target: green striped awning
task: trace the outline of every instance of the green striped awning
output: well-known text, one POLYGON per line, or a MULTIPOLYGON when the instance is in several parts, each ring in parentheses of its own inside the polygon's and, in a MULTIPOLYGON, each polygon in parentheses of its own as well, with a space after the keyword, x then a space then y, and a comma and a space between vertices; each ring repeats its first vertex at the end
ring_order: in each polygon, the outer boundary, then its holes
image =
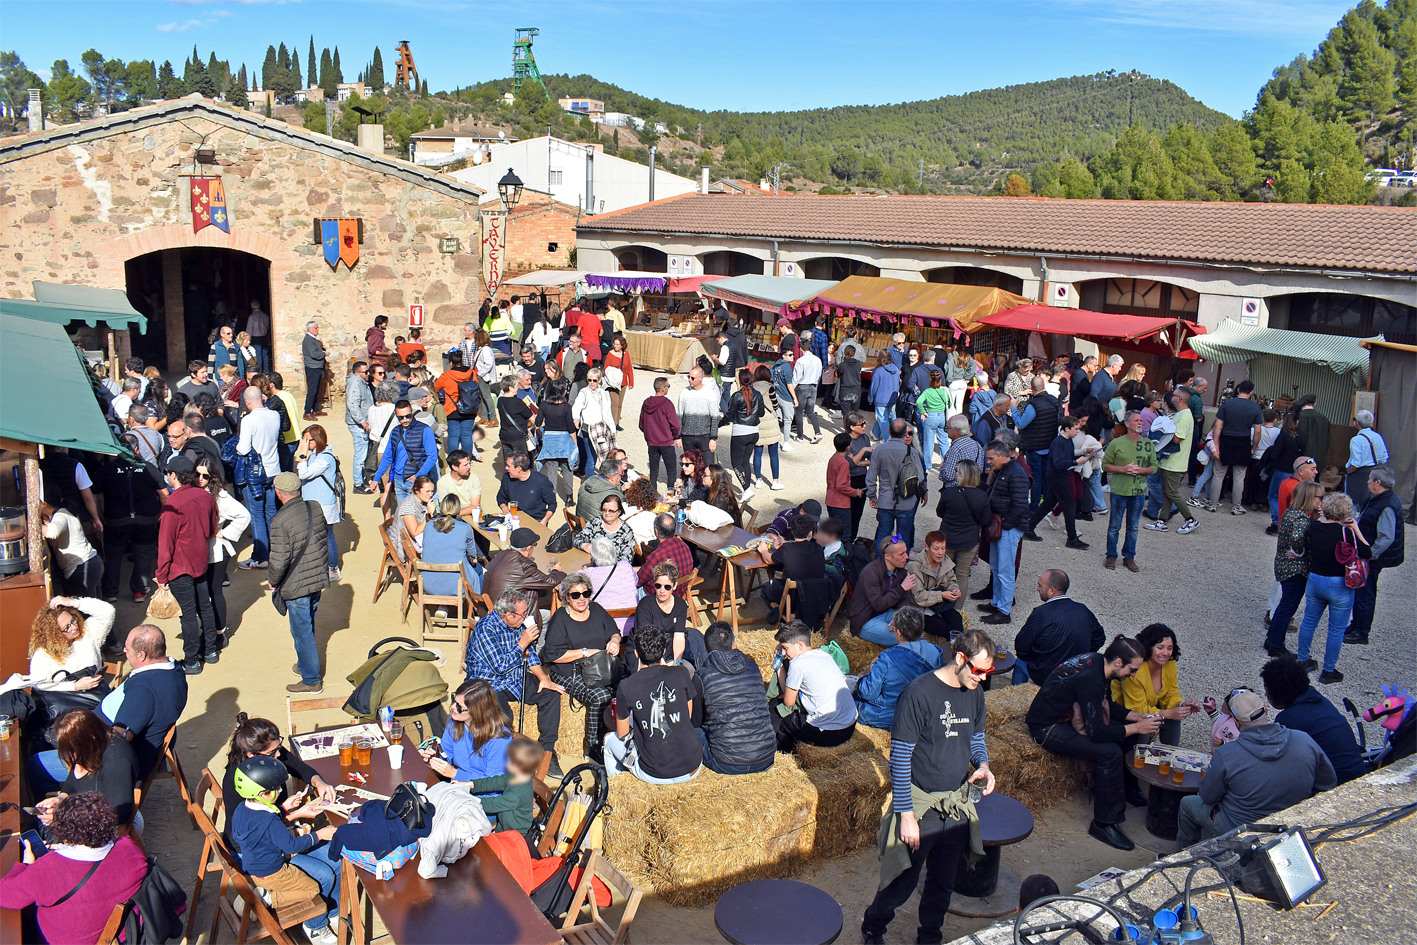
POLYGON ((133 327, 141 334, 147 331, 147 318, 134 309, 123 291, 85 286, 35 281, 34 285, 35 300, 9 299, 0 300, 5 312, 28 318, 65 325, 78 320, 93 328, 101 322, 112 330, 128 330, 133 327))
POLYGON ((1209 333, 1188 339, 1189 346, 1205 360, 1217 363, 1231 363, 1247 361, 1266 355, 1288 358, 1325 368, 1337 374, 1351 377, 1355 384, 1362 385, 1368 373, 1369 351, 1361 345, 1363 340, 1382 340, 1382 336, 1366 339, 1241 325, 1231 320, 1225 320, 1209 333))

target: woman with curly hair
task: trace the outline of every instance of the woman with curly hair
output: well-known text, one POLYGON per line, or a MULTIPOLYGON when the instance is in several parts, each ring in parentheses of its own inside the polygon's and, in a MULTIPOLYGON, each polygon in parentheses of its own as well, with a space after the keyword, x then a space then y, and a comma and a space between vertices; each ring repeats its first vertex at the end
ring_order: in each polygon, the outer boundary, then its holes
POLYGON ((654 511, 660 500, 654 481, 642 475, 629 484, 624 491, 624 499, 626 507, 626 523, 630 525, 635 539, 642 547, 655 539, 654 523, 655 515, 654 511))
POLYGON ((691 449, 683 451, 680 461, 681 474, 674 485, 674 494, 685 507, 692 502, 704 499, 707 492, 706 487, 702 484, 707 466, 704 454, 701 450, 691 449))
POLYGON ((32 688, 50 691, 94 690, 101 682, 103 662, 101 650, 115 619, 115 609, 111 604, 96 598, 55 597, 37 613, 33 621, 29 649, 30 661, 29 674, 34 680, 32 688), (61 673, 87 673, 80 678, 55 680, 54 675, 61 673))
MULTIPOLYGON (((101 794, 88 792, 68 796, 54 805, 53 821, 47 829, 51 850, 37 858, 29 842, 24 840, 22 858, 0 882, 0 908, 19 909, 37 905, 38 934, 51 943, 97 943, 115 905, 134 896, 147 874, 146 857, 130 836, 115 837, 117 821, 113 808, 101 794)), ((29 933, 24 940, 34 940, 29 933)))
POLYGON ((1113 701, 1143 715, 1159 715, 1164 719, 1159 734, 1160 743, 1176 746, 1180 743, 1181 721, 1201 709, 1196 703, 1183 700, 1178 684, 1177 667, 1180 652, 1174 631, 1166 624, 1154 623, 1145 627, 1136 637, 1146 658, 1144 664, 1134 675, 1126 679, 1114 679, 1111 684, 1113 701))

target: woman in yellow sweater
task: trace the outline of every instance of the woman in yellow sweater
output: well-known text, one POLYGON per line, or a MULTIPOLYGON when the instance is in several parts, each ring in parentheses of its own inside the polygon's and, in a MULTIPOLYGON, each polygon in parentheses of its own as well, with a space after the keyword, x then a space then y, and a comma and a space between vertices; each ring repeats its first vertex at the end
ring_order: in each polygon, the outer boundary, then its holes
POLYGON ((1136 638, 1147 655, 1143 665, 1131 678, 1112 680, 1112 694, 1115 701, 1138 713, 1161 716, 1164 720, 1158 736, 1161 743, 1174 746, 1180 743, 1181 721, 1201 708, 1195 703, 1183 700, 1178 685, 1177 662, 1180 654, 1174 631, 1165 624, 1155 623, 1144 628, 1136 638))

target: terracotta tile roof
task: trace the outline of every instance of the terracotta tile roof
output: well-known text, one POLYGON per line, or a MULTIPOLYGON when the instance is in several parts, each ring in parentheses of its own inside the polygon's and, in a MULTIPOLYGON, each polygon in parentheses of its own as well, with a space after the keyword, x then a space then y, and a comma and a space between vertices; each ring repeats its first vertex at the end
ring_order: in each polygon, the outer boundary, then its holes
POLYGON ((1032 255, 1050 253, 1179 260, 1214 263, 1404 273, 1417 273, 1417 208, 1321 205, 1119 201, 989 197, 841 196, 802 195, 747 198, 729 194, 688 194, 583 220, 577 229, 588 236, 607 231, 700 234, 988 250, 1032 255))

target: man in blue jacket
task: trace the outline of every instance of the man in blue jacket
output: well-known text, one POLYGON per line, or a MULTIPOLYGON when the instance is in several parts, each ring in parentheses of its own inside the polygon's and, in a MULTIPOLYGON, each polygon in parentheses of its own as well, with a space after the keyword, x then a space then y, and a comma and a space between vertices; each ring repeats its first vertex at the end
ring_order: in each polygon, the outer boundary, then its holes
POLYGON ((1289 729, 1306 733, 1318 744, 1334 768, 1339 783, 1343 783, 1366 773, 1367 769, 1352 729, 1345 717, 1324 696, 1311 686, 1309 674, 1292 655, 1270 659, 1260 671, 1267 699, 1279 711, 1275 718, 1277 723, 1289 729))
POLYGON ((388 488, 394 489, 394 508, 411 492, 413 482, 419 475, 437 479, 438 446, 436 436, 431 427, 414 419, 411 402, 405 399, 397 401, 395 408, 396 425, 390 432, 375 478, 377 483, 388 471, 391 485, 386 487, 384 497, 387 502, 388 488))
POLYGON ((901 370, 896 362, 883 355, 873 372, 868 399, 875 412, 876 421, 872 429, 872 438, 878 442, 886 436, 893 416, 893 409, 899 398, 901 383, 901 370))
POLYGON ((854 696, 858 709, 858 721, 873 728, 890 729, 900 695, 910 683, 926 673, 939 669, 943 662, 943 654, 938 646, 922 639, 924 631, 924 614, 919 608, 907 605, 896 610, 889 623, 898 643, 880 652, 868 673, 859 680, 854 696))

